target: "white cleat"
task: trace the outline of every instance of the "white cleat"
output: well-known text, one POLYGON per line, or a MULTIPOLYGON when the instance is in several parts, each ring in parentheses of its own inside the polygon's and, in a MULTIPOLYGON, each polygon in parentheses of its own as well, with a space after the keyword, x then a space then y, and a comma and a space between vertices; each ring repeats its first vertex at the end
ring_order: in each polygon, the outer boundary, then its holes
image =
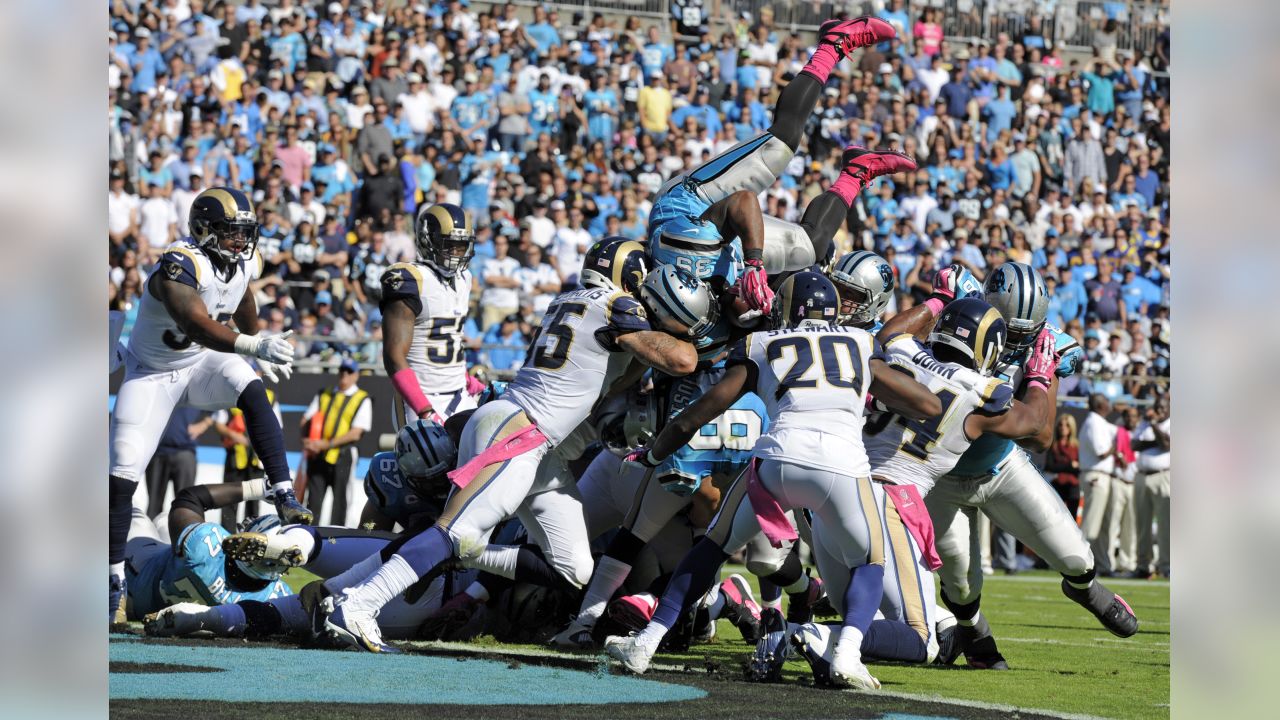
POLYGON ((605 640, 604 649, 609 656, 618 661, 628 670, 635 674, 644 674, 650 666, 651 654, 637 642, 636 635, 626 637, 616 636, 610 636, 605 640))
POLYGON ((581 624, 575 619, 563 630, 551 638, 550 644, 558 648, 574 650, 586 650, 594 648, 595 643, 592 637, 592 628, 581 624))
POLYGON ((190 602, 176 604, 145 616, 143 620, 144 635, 156 637, 172 637, 189 635, 204 629, 203 624, 204 615, 211 609, 207 606, 190 602))
POLYGON ((354 607, 351 602, 336 603, 334 608, 325 619, 324 630, 338 641, 348 646, 375 653, 397 654, 402 653, 399 649, 382 641, 378 623, 374 614, 354 607))
POLYGON ((846 687, 863 690, 879 690, 882 684, 874 677, 870 673, 859 657, 854 657, 848 654, 843 655, 837 652, 831 668, 831 682, 838 687, 846 687))
POLYGON ((252 563, 263 563, 288 567, 297 567, 303 565, 307 559, 298 545, 289 541, 286 535, 279 533, 240 532, 223 538, 222 545, 223 550, 232 559, 252 563))

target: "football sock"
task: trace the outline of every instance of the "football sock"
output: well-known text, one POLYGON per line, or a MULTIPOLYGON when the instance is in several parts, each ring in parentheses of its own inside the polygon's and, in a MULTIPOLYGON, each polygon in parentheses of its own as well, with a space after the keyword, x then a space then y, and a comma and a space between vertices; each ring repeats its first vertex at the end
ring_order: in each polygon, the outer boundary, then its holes
POLYGON ((218 636, 229 637, 237 637, 245 634, 247 627, 247 619, 245 611, 239 604, 216 605, 207 609, 200 618, 200 629, 209 631, 218 636))
MULTIPOLYGON (((371 556, 379 559, 381 551, 389 545, 390 539, 388 534, 325 526, 296 526, 298 530, 304 530, 312 535, 313 550, 306 566, 309 571, 321 577, 333 577, 345 574, 350 568, 367 560, 371 556)), ((375 564, 364 576, 354 578, 355 583, 377 569, 375 564)), ((381 565, 382 558, 376 562, 381 565)))
MULTIPOLYGON (((782 90, 774 107, 774 120, 769 129, 769 133, 780 140, 794 152, 799 146, 806 125, 822 95, 823 88, 830 70, 830 65, 820 77, 813 72, 802 71, 782 90)), ((834 48, 821 45, 820 50, 824 47, 834 53, 834 48)), ((811 59, 810 66, 814 65, 811 59)))
POLYGON ((915 630, 906 623, 882 619, 872 621, 869 631, 865 634, 861 646, 861 655, 887 660, 899 660, 909 662, 923 662, 927 655, 927 647, 925 642, 915 630))
POLYGON ((491 596, 489 592, 483 584, 478 582, 473 582, 466 588, 465 592, 474 599, 482 603, 487 603, 491 596))
MULTIPOLYGON (((303 608, 300 598, 296 595, 273 599, 264 604, 269 610, 263 609, 259 614, 252 611, 253 606, 245 607, 247 620, 249 624, 248 635, 287 633, 300 635, 311 633, 311 618, 303 608), (272 622, 278 623, 278 629, 267 632, 272 622)), ((254 601, 242 601, 243 605, 254 601)))
POLYGON ((418 581, 419 576, 405 558, 397 554, 385 563, 370 577, 362 583, 345 590, 345 604, 349 604, 358 609, 369 611, 376 614, 378 610, 418 581))
POLYGON ((629 566, 633 564, 636 558, 644 548, 646 541, 633 534, 628 528, 620 528, 605 550, 604 557, 614 558, 629 566))
POLYGON ((967 603, 959 603, 954 601, 949 598, 946 586, 944 585, 940 594, 943 602, 944 606, 954 614, 958 623, 967 626, 971 626, 975 623, 978 616, 980 604, 980 595, 976 595, 973 600, 967 603))
POLYGON ((509 579, 514 579, 516 575, 517 560, 520 548, 512 546, 494 545, 490 544, 477 556, 466 561, 465 565, 509 579))
POLYGON ((123 576, 123 566, 129 529, 132 521, 132 498, 138 483, 116 476, 109 476, 109 544, 108 548, 109 562, 112 566, 112 573, 123 576), (120 571, 115 570, 118 564, 120 571))
POLYGON ((845 594, 845 610, 843 624, 845 628, 854 627, 859 630, 859 644, 863 635, 868 630, 883 596, 883 586, 884 566, 880 564, 869 564, 852 568, 850 581, 845 594))
POLYGON ((609 601, 625 582, 631 570, 631 565, 608 555, 603 555, 597 564, 596 570, 586 591, 577 621, 580 625, 591 627, 603 614, 609 601))
POLYGON ((702 604, 707 610, 711 619, 719 619, 725 605, 726 598, 720 589, 720 585, 714 585, 702 599, 702 604))
POLYGON ((250 383, 241 393, 236 406, 242 411, 251 445, 262 463, 268 482, 273 488, 284 487, 291 488, 292 480, 286 459, 282 428, 276 418, 262 381, 258 379, 250 383))
MULTIPOLYGON (((808 75, 821 85, 825 84, 829 78, 830 74, 843 57, 835 45, 820 42, 813 54, 796 79, 808 75)), ((809 112, 813 112, 811 107, 809 112)))
POLYGON ((345 571, 324 581, 324 586, 332 593, 337 594, 347 587, 355 585, 368 578, 380 568, 384 561, 378 553, 374 552, 345 571))
POLYGON ((404 543, 396 553, 418 577, 425 575, 450 558, 454 556, 454 548, 453 541, 445 530, 437 526, 432 526, 417 534, 404 543))
POLYGON ((781 599, 783 592, 781 588, 764 578, 758 579, 762 606, 781 610, 781 599))
POLYGON ((809 203, 801 219, 800 226, 806 233, 814 249, 815 257, 821 259, 826 257, 835 234, 839 231, 848 216, 853 197, 857 195, 856 181, 846 173, 842 173, 840 177, 830 190, 821 194, 809 203), (846 197, 835 189, 842 182, 855 182, 855 189, 846 197))
POLYGON ((681 561, 667 586, 650 625, 660 625, 665 630, 674 627, 681 615, 692 603, 692 599, 702 597, 715 583, 719 569, 729 557, 718 544, 704 536, 681 561))
POLYGON ((837 179, 828 190, 812 202, 817 202, 821 197, 833 196, 843 203, 845 211, 849 208, 858 194, 865 187, 862 180, 851 173, 842 171, 837 179))
POLYGON ((853 656, 861 658, 861 648, 864 636, 864 633, 856 627, 846 625, 841 627, 833 657, 843 655, 853 654, 853 656))
POLYGON ((1069 585, 1080 590, 1088 589, 1093 583, 1096 575, 1096 570, 1091 568, 1083 574, 1076 576, 1070 576, 1063 573, 1063 577, 1069 585))

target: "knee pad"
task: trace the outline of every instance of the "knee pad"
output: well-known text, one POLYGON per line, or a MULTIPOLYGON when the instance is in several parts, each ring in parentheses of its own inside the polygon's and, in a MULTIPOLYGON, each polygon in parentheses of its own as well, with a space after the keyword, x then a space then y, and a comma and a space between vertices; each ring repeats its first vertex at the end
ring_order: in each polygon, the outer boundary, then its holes
POLYGON ((765 578, 775 573, 782 568, 786 555, 784 554, 775 556, 767 553, 764 557, 757 557, 753 554, 749 553, 745 565, 746 568, 751 574, 761 578, 765 578))
POLYGON ((594 563, 589 552, 575 552, 570 561, 570 566, 567 572, 557 567, 566 576, 566 580, 577 589, 582 589, 590 583, 594 570, 594 563))
POLYGON ((110 443, 110 466, 109 470, 111 477, 136 482, 146 464, 140 460, 140 452, 134 443, 119 436, 126 433, 119 430, 110 443))

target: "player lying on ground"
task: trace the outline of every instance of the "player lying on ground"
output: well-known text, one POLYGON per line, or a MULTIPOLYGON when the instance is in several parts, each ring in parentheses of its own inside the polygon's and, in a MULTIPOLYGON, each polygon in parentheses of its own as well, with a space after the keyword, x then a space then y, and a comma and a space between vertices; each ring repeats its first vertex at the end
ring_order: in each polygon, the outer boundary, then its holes
MULTIPOLYGON (((985 618, 980 612, 980 594, 983 581, 976 528, 977 512, 985 512, 994 523, 1024 543, 1063 576, 1062 593, 1094 614, 1103 626, 1119 637, 1129 637, 1137 631, 1139 621, 1124 599, 1097 580, 1092 551, 1074 519, 1021 447, 1042 452, 1051 441, 1057 414, 1057 378, 1077 373, 1082 353, 1075 339, 1058 329, 1046 326, 1048 298, 1043 280, 1035 269, 1024 263, 1008 262, 992 270, 984 285, 984 299, 1000 312, 1009 330, 1006 345, 993 373, 1025 394, 1023 381, 1034 342, 1044 328, 1053 334, 1057 364, 1049 389, 1050 409, 1044 423, 1033 435, 1016 441, 988 432, 974 441, 947 475, 940 479, 925 500, 937 534, 936 544, 944 566, 939 571, 942 601, 956 616, 968 665, 981 668, 1008 669, 985 618)), ((892 319, 881 332, 882 341, 900 332, 923 334, 943 307, 941 301, 931 300, 892 319)))
POLYGON ((264 467, 267 481, 266 496, 275 504, 284 521, 311 523, 311 513, 295 499, 281 430, 261 380, 243 356, 255 358, 269 380, 290 376, 293 350, 286 336, 258 336, 258 311, 248 284, 262 272, 263 260, 256 250, 259 223, 247 195, 231 187, 205 189, 196 197, 189 212, 190 237, 168 246, 147 282, 125 357, 125 373, 110 420, 109 511, 110 617, 114 620, 125 590, 125 546, 131 522, 133 494, 175 406, 181 403, 209 411, 234 407, 243 411, 249 438, 264 467), (240 333, 224 324, 232 319, 240 333))
MULTIPOLYGON (((771 318, 772 332, 752 333, 734 349, 725 378, 663 430, 650 447, 637 450, 629 457, 650 467, 685 442, 707 418, 719 413, 743 393, 754 389, 765 400, 775 421, 756 447, 751 464, 729 491, 707 536, 691 551, 673 577, 652 621, 637 636, 608 638, 605 650, 632 672, 644 673, 659 643, 689 601, 705 593, 723 562, 752 536, 762 530, 775 545, 795 534, 783 510, 805 508, 814 514, 814 547, 828 549, 818 554, 819 568, 837 611, 863 606, 845 595, 846 587, 836 582, 868 562, 870 542, 861 498, 870 502, 873 490, 866 469, 866 456, 859 439, 868 390, 887 405, 913 417, 935 416, 942 408, 937 398, 908 375, 890 369, 882 360, 874 337, 861 329, 833 326, 841 302, 834 286, 822 275, 803 271, 786 279, 777 293, 771 318)), ((846 622, 861 639, 876 609, 872 606, 865 616, 845 613, 846 622)), ((847 681, 859 675, 854 663, 842 662, 837 676, 847 681)))

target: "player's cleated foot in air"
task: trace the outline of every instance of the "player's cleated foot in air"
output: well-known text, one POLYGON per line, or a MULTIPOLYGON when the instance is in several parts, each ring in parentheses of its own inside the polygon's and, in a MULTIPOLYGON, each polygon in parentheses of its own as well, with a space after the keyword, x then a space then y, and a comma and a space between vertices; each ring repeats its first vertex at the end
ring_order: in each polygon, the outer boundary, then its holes
POLYGON ((645 648, 638 643, 636 635, 624 636, 609 636, 604 643, 605 652, 612 658, 618 661, 629 671, 635 674, 642 674, 646 672, 651 662, 652 654, 645 648))
POLYGON ((856 657, 851 653, 841 654, 837 652, 831 666, 831 681, 834 686, 864 690, 875 690, 880 689, 881 685, 877 678, 871 675, 867 667, 862 663, 860 656, 856 657))
POLYGON ((789 624, 778 609, 770 607, 762 610, 761 635, 747 668, 747 679, 756 682, 780 682, 783 666, 790 656, 792 648, 789 638, 789 624))
POLYGON ((852 19, 832 19, 825 22, 819 28, 818 35, 821 42, 836 46, 842 56, 846 56, 855 49, 888 41, 896 37, 896 31, 892 25, 876 17, 865 16, 852 19))
POLYGON ((109 624, 115 624, 127 621, 122 612, 125 605, 126 593, 126 581, 123 575, 110 574, 109 593, 109 624))
POLYGON ((802 624, 813 621, 814 610, 826 601, 825 586, 821 579, 816 577, 811 577, 808 586, 804 592, 789 596, 789 602, 786 617, 787 623, 802 624))
POLYGON ((985 617, 980 617, 977 623, 972 626, 957 625, 958 641, 961 645, 968 665, 975 669, 998 670, 1009 670, 1009 665, 1000 653, 985 617))
POLYGON ((350 602, 335 603, 334 609, 328 615, 324 623, 324 629, 332 637, 345 645, 376 653, 399 654, 399 649, 384 642, 381 637, 380 630, 374 614, 352 606, 350 602))
POLYGON ((734 573, 727 578, 720 584, 720 592, 725 601, 722 616, 734 623, 745 641, 751 643, 757 642, 761 635, 761 608, 752 595, 749 584, 741 575, 734 573))
POLYGON ((179 603, 143 617, 143 630, 145 635, 155 637, 167 637, 186 636, 204 629, 202 621, 203 616, 209 611, 209 607, 196 603, 179 603))
POLYGON ((277 510, 283 524, 291 524, 314 525, 314 515, 309 509, 298 501, 292 489, 288 489, 277 493, 270 498, 277 510))
POLYGON ((629 631, 639 631, 650 621, 658 605, 658 598, 649 593, 640 593, 633 595, 622 596, 610 603, 607 610, 609 617, 620 624, 629 631))
POLYGON ((550 644, 555 647, 572 650, 586 650, 593 649, 595 645, 591 627, 581 624, 575 619, 564 629, 551 638, 550 644))
POLYGON ((235 560, 252 563, 259 563, 263 562, 291 567, 301 566, 307 559, 298 545, 288 542, 286 537, 278 533, 241 532, 225 537, 222 542, 222 549, 227 556, 235 560))
POLYGON ((803 624, 792 633, 790 638, 792 647, 809 663, 816 686, 828 686, 832 684, 831 673, 832 656, 834 651, 831 628, 827 625, 810 622, 803 624))
POLYGON ((1132 609, 1124 599, 1099 582, 1092 583, 1088 589, 1081 590, 1074 587, 1064 578, 1062 582, 1062 590, 1065 595, 1094 614, 1103 626, 1115 635, 1122 638, 1129 638, 1137 632, 1139 623, 1132 609))
POLYGON ((888 150, 873 150, 854 145, 846 148, 842 155, 843 171, 851 174, 860 180, 864 187, 877 177, 916 170, 918 166, 914 159, 904 153, 888 150))

